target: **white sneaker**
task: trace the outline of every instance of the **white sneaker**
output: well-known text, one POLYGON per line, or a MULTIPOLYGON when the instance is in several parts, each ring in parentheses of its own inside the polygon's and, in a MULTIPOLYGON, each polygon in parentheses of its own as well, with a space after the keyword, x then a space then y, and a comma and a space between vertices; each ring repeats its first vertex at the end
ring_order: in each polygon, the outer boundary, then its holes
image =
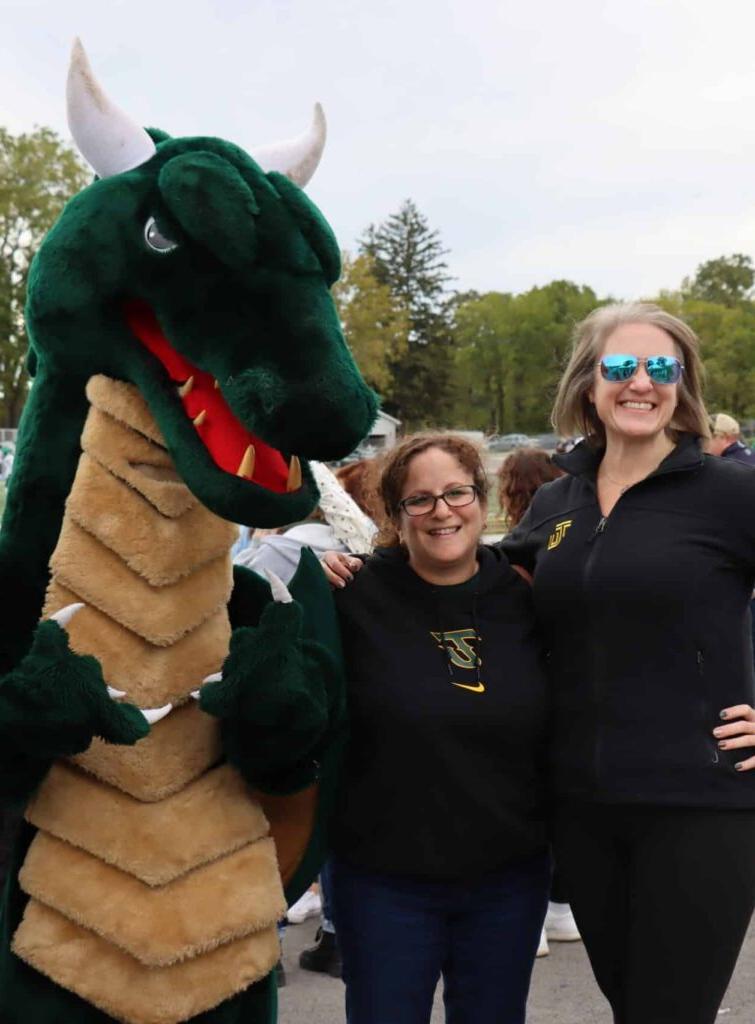
POLYGON ((565 942, 579 941, 581 936, 569 905, 549 902, 544 924, 544 930, 549 940, 565 942))
POLYGON ((288 909, 286 916, 286 921, 290 924, 300 924, 309 918, 318 916, 321 912, 321 898, 319 893, 308 889, 293 906, 288 909))
POLYGON ((541 934, 540 940, 536 955, 537 958, 545 957, 549 955, 549 946, 545 928, 543 928, 541 934))

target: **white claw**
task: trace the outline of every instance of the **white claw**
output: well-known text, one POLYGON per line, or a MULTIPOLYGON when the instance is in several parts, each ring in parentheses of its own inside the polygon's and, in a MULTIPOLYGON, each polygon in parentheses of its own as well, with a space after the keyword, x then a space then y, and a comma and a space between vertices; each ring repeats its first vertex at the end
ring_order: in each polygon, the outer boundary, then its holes
POLYGON ((68 625, 70 621, 76 613, 86 606, 84 603, 78 602, 66 606, 50 617, 52 621, 55 621, 61 628, 65 629, 68 625))
POLYGON ((111 698, 116 699, 126 696, 126 692, 109 686, 107 688, 108 693, 111 698))
MULTIPOLYGON (((202 684, 219 682, 222 678, 222 672, 217 672, 209 675, 202 680, 202 684)), ((200 689, 192 690, 190 696, 196 700, 200 700, 200 689)))
POLYGON ((172 709, 172 704, 168 704, 160 708, 152 709, 140 709, 145 718, 150 725, 152 725, 168 715, 172 709))
POLYGON ((284 603, 291 603, 293 599, 288 589, 281 579, 273 572, 265 567, 264 571, 270 585, 273 598, 275 602, 284 603))

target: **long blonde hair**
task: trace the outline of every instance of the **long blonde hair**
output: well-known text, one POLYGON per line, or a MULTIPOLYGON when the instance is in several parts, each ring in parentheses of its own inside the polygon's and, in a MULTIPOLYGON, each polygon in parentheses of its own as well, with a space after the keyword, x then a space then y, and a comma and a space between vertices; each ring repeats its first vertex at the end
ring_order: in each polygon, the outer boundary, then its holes
POLYGON ((595 367, 603 351, 607 338, 620 326, 637 323, 653 325, 665 331, 677 345, 684 368, 678 387, 678 402, 669 428, 674 433, 688 432, 704 437, 710 436, 709 419, 702 395, 704 372, 699 352, 699 341, 695 333, 686 323, 652 303, 612 303, 596 309, 577 325, 574 331, 572 353, 559 385, 552 413, 552 422, 555 430, 562 436, 582 435, 595 444, 605 444, 605 430, 588 395, 595 383, 595 367))

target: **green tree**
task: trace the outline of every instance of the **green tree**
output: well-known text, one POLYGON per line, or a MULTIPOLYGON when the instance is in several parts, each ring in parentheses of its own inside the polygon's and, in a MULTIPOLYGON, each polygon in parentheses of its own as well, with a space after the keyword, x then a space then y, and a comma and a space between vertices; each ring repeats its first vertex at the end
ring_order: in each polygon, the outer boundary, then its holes
POLYGON ((456 305, 454 318, 455 358, 457 377, 457 389, 453 422, 489 433, 500 432, 508 419, 508 382, 512 349, 511 340, 514 327, 512 308, 514 300, 511 295, 497 292, 468 296, 456 305))
POLYGON ((342 275, 332 290, 347 342, 362 373, 369 384, 380 393, 384 402, 392 400, 393 379, 392 368, 406 353, 410 328, 409 317, 400 298, 393 294, 389 286, 377 280, 372 258, 366 254, 353 258, 344 252, 342 275))
POLYGON ((573 326, 600 303, 592 289, 566 281, 555 281, 514 296, 498 293, 489 293, 462 303, 456 311, 455 324, 460 389, 455 414, 455 422, 490 431, 541 431, 547 428, 556 387, 570 348, 573 326))
POLYGON ((725 306, 734 306, 743 301, 750 299, 755 281, 755 272, 750 257, 742 254, 733 254, 704 262, 698 267, 694 277, 683 282, 682 291, 686 298, 721 304, 725 306))
POLYGON ((5 426, 16 426, 27 394, 27 382, 24 370, 24 360, 28 344, 23 315, 30 262, 43 237, 57 218, 65 202, 85 185, 90 176, 73 151, 49 128, 36 128, 33 132, 15 135, 0 127, 0 423, 5 426))
POLYGON ((398 416, 409 427, 443 424, 448 421, 454 391, 450 301, 446 290, 449 279, 444 249, 437 231, 430 228, 428 222, 411 200, 406 200, 398 212, 379 225, 369 227, 359 243, 360 253, 372 258, 375 275, 403 305, 409 317, 410 328, 406 350, 391 360, 392 387, 390 400, 385 403, 387 410, 398 416))
POLYGON ((701 352, 706 372, 706 402, 711 411, 725 411, 739 419, 755 418, 755 304, 746 301, 735 307, 691 299, 686 299, 681 315, 699 336, 701 343, 701 352))

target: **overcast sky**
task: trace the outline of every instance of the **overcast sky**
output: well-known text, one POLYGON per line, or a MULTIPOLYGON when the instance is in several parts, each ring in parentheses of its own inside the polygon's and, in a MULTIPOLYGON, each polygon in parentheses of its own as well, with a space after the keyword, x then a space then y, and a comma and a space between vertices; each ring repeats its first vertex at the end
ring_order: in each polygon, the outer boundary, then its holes
POLYGON ((344 248, 351 248, 366 225, 383 219, 411 196, 441 234, 458 287, 518 291, 562 277, 591 286, 601 293, 630 299, 677 286, 701 261, 732 252, 755 254, 755 5, 744 0, 395 0, 0 0, 0 120, 16 132, 47 124, 65 135, 64 84, 72 36, 80 34, 97 76, 110 97, 139 121, 178 134, 215 134, 247 146, 297 134, 308 125, 314 99, 323 102, 330 127, 326 153, 308 191, 330 220, 344 248))

